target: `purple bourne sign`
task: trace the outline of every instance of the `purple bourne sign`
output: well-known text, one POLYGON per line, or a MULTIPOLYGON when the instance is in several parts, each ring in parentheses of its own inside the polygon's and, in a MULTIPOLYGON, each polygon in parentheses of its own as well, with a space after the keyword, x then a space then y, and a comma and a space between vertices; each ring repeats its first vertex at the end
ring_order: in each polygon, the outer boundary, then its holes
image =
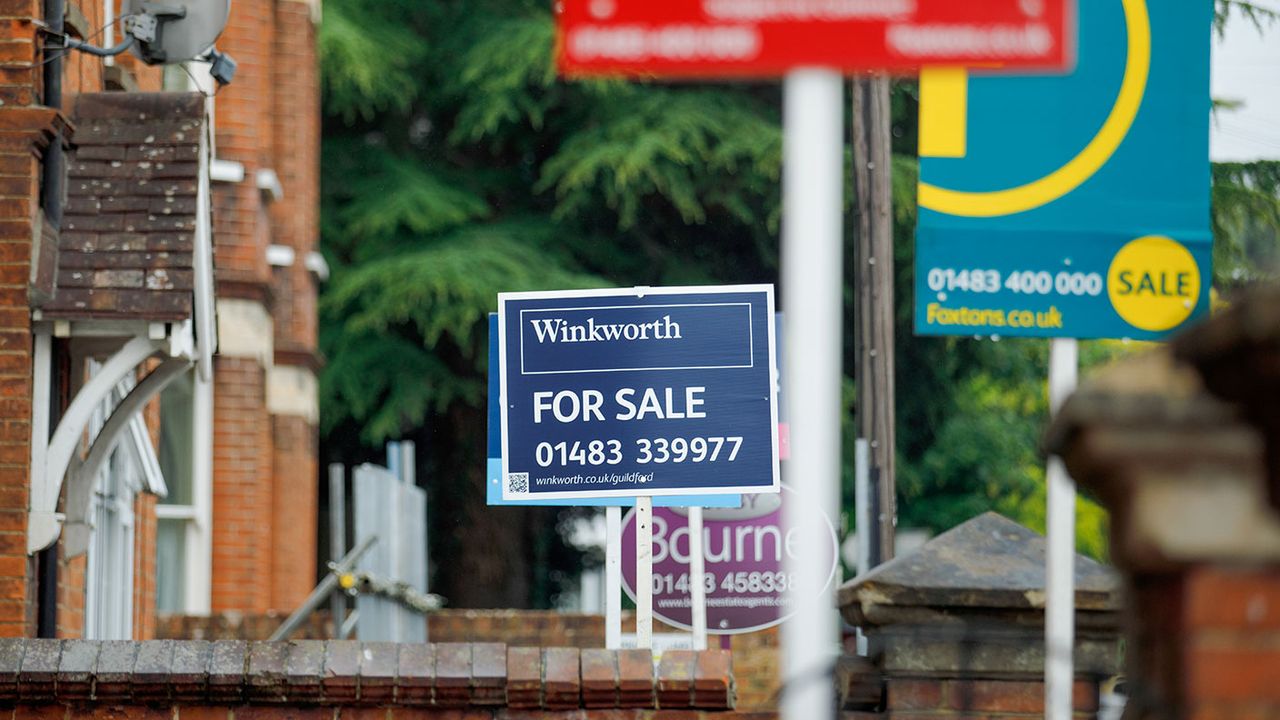
MULTIPOLYGON (((793 581, 784 568, 784 554, 794 556, 806 552, 818 552, 831 567, 823 592, 832 587, 837 569, 837 538, 829 517, 815 504, 806 502, 784 484, 780 494, 743 495, 743 508, 704 510, 704 542, 707 633, 724 635, 751 632, 778 624, 788 616, 786 591, 793 581), (782 502, 803 502, 811 509, 805 515, 823 520, 830 542, 819 548, 797 547, 795 534, 782 525, 782 502)), ((653 615, 667 624, 686 629, 692 629, 689 569, 689 533, 685 508, 653 508, 653 615)), ((626 592, 635 600, 636 570, 635 510, 625 516, 622 533, 623 582, 626 592)))

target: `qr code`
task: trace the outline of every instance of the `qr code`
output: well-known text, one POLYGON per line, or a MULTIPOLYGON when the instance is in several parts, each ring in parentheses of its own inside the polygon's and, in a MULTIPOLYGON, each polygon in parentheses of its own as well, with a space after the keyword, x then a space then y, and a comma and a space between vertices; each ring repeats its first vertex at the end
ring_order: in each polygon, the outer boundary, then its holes
POLYGON ((508 488, 511 493, 523 494, 528 492, 529 480, 529 474, 527 473, 509 473, 507 477, 508 481, 508 488))

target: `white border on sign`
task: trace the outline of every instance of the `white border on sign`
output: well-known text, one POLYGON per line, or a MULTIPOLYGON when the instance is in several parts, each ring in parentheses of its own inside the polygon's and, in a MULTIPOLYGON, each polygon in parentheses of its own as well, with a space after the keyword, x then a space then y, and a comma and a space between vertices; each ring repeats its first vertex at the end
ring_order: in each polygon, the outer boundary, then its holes
MULTIPOLYGON (((646 308, 703 307, 728 307, 745 306, 748 310, 749 355, 751 361, 745 365, 674 366, 668 367, 651 367, 593 369, 577 370, 527 371, 525 365, 523 342, 520 347, 521 367, 521 375, 541 375, 552 374, 556 375, 617 372, 679 370, 749 369, 754 367, 754 344, 753 311, 750 303, 709 303, 704 305, 694 304, 672 304, 639 306, 646 308)), ((634 309, 637 306, 583 306, 585 307, 548 308, 520 311, 522 325, 519 337, 523 338, 523 321, 526 312, 560 312, 590 310, 634 309)))
POLYGON ((502 471, 502 496, 504 501, 533 499, 562 500, 607 497, 642 497, 763 493, 780 492, 780 469, 778 437, 778 392, 779 382, 776 357, 775 297, 773 284, 740 285, 613 288, 498 293, 499 364, 502 471), (507 393, 507 337, 506 302, 512 300, 631 296, 640 298, 650 295, 708 295, 729 293, 761 293, 765 294, 768 333, 769 375, 771 384, 770 407, 772 482, 770 486, 697 487, 685 488, 641 488, 529 493, 511 493, 509 489, 509 427, 507 393))

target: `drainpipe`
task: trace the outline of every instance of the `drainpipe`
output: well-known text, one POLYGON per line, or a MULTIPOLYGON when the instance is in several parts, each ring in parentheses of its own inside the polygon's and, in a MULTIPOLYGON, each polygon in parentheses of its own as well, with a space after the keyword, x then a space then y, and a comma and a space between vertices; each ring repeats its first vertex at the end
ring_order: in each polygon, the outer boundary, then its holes
MULTIPOLYGON (((62 82, 65 50, 61 39, 64 31, 65 0, 44 0, 44 14, 49 33, 45 40, 45 52, 43 76, 43 104, 48 107, 62 109, 62 82), (59 38, 56 45, 51 44, 52 38, 59 38)), ((62 137, 59 133, 52 140, 44 155, 41 191, 41 205, 44 211, 44 220, 57 228, 61 226, 66 178, 66 160, 62 137)), ((55 638, 57 626, 57 597, 58 575, 57 544, 40 552, 36 563, 38 588, 37 637, 55 638)))
MULTIPOLYGON (((44 84, 43 104, 48 107, 62 109, 62 84, 65 50, 62 38, 64 30, 65 0, 44 0, 45 19, 51 37, 59 38, 56 46, 51 46, 48 38, 45 45, 44 84)), ((58 136, 54 138, 44 156, 41 203, 47 221, 57 227, 61 225, 65 189, 66 161, 62 138, 58 136)))

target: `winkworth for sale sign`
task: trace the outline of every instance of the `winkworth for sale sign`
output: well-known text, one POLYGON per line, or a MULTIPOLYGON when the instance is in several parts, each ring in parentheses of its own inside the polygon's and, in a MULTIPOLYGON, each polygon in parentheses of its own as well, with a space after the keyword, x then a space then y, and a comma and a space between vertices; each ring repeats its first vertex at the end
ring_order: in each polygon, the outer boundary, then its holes
POLYGON ((726 287, 647 288, 500 294, 499 302, 504 500, 775 492, 779 487, 773 286, 730 286, 726 287))

